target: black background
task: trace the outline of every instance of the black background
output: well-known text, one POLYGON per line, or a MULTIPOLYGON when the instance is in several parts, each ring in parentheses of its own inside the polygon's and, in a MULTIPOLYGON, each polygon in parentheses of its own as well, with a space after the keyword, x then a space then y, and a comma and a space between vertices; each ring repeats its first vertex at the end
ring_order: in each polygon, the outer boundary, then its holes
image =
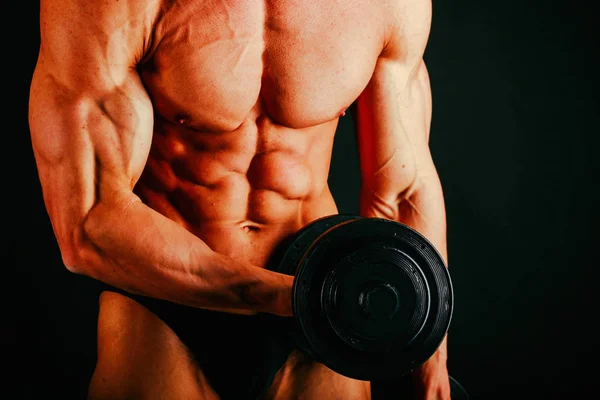
MULTIPOLYGON (((597 75, 594 12, 561 2, 524 0, 516 1, 434 0, 432 32, 425 56, 433 91, 432 153, 444 187, 448 222, 449 263, 455 289, 456 307, 449 335, 449 370, 476 399, 577 399, 597 388, 597 342, 595 297, 597 290, 598 199, 598 178, 597 75)), ((5 348, 3 390, 13 393, 7 398, 43 398, 82 399, 94 364, 97 300, 93 282, 86 283, 64 269, 44 207, 31 148, 27 119, 28 88, 39 45, 38 4, 27 4, 5 19, 20 16, 5 42, 14 46, 5 47, 5 88, 12 94, 5 96, 5 169, 6 186, 2 189, 7 229, 9 259, 2 274, 3 313, 2 344, 5 348)), ((339 124, 329 182, 341 212, 356 212, 358 203, 359 175, 351 118, 345 116, 339 124)))

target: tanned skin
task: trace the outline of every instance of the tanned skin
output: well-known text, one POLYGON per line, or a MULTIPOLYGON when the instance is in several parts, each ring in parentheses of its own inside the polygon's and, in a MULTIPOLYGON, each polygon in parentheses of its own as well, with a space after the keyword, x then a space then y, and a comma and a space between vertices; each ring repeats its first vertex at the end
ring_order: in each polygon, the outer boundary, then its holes
MULTIPOLYGON (((403 222, 425 235, 446 259, 446 225, 442 189, 428 146, 432 96, 423 57, 429 34, 431 13, 430 0, 273 1, 269 0, 41 0, 41 44, 30 92, 31 137, 45 203, 66 268, 125 290, 190 306, 240 314, 270 313, 290 317, 292 277, 265 270, 268 258, 281 240, 315 219, 339 212, 327 184, 333 140, 338 120, 352 104, 356 122, 362 179, 360 214, 403 222)), ((218 399, 175 332, 135 300, 107 290, 101 295, 98 325, 98 361, 89 388, 89 399, 218 399)), ((370 384, 339 375, 295 350, 278 372, 267 399, 370 399, 370 384)), ((413 373, 420 399, 449 399, 445 341, 431 359, 413 373)))

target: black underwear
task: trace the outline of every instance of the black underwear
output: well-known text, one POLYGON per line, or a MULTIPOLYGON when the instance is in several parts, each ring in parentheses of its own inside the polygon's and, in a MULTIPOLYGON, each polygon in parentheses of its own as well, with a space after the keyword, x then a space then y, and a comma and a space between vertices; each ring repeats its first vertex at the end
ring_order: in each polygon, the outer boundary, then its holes
POLYGON ((286 323, 275 317, 268 315, 238 315, 195 308, 143 296, 134 295, 106 285, 103 290, 116 292, 131 298, 143 305, 165 322, 188 348, 212 387, 222 400, 255 400, 263 398, 270 387, 277 372, 287 359, 294 346, 286 334, 284 327, 286 323))

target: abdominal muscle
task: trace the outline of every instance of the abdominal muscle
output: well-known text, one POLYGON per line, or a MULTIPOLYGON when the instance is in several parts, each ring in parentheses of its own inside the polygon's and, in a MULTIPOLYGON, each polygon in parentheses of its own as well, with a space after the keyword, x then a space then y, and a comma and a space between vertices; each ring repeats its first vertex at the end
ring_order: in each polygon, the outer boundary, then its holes
POLYGON ((239 128, 231 132, 204 132, 186 125, 157 118, 152 147, 144 172, 135 189, 136 194, 149 206, 183 226, 202 240, 212 249, 233 259, 251 263, 259 267, 268 267, 268 260, 276 246, 285 238, 317 218, 337 213, 336 205, 327 185, 330 159, 337 119, 312 127, 295 129, 280 125, 263 115, 251 112, 239 128))

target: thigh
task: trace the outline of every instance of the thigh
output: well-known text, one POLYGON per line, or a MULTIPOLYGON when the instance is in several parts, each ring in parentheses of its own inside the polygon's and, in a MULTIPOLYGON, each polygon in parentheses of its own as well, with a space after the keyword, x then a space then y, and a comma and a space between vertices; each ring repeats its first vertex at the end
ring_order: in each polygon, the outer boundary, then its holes
POLYGON ((100 299, 100 308, 98 324, 98 358, 96 367, 89 386, 88 400, 129 399, 149 400, 153 399, 178 400, 216 400, 218 397, 208 383, 204 375, 178 337, 166 324, 140 304, 129 298, 113 292, 103 292, 100 299))
POLYGON ((285 400, 289 399, 306 400, 370 400, 371 398, 369 382, 352 379, 336 373, 322 364, 315 361, 299 350, 294 350, 276 375, 273 383, 265 398, 267 400, 285 400))

